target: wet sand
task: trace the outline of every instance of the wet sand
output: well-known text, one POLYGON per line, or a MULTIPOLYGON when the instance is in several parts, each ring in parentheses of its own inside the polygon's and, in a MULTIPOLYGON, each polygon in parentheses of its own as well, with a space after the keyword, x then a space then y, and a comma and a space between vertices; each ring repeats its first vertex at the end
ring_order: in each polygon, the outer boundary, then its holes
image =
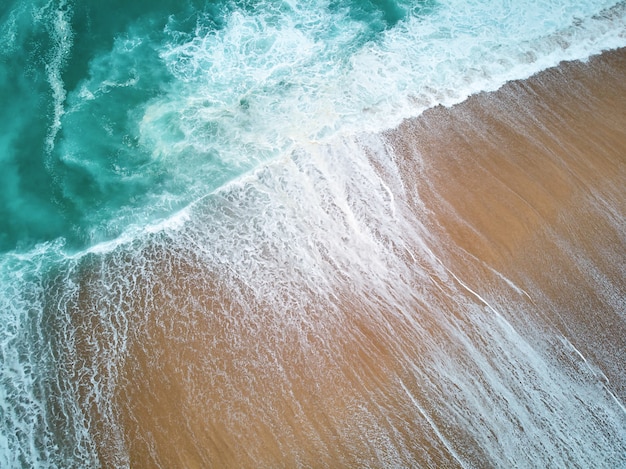
MULTIPOLYGON (((187 241, 160 239, 133 256, 115 253, 99 265, 91 265, 72 325, 83 339, 76 352, 94 370, 107 344, 97 334, 117 327, 125 333, 116 372, 108 370, 113 407, 103 407, 87 392, 83 405, 90 420, 118 422, 91 426, 105 467, 127 462, 133 467, 436 467, 526 465, 614 466, 626 463, 626 374, 622 371, 626 348, 626 85, 626 49, 578 63, 569 63, 493 92, 477 95, 450 109, 435 108, 383 135, 378 144, 360 143, 372 166, 372 187, 345 179, 341 197, 331 198, 318 191, 320 203, 290 228, 290 199, 283 198, 275 212, 288 214, 273 227, 271 242, 259 237, 253 246, 219 235, 220 244, 199 241, 204 235, 185 234, 187 241), (133 281, 115 283, 116 275, 133 281), (105 314, 116 307, 123 315, 105 314), (109 285, 104 301, 100 288, 109 285)), ((222 219, 251 234, 264 215, 236 226, 241 203, 225 194, 204 222, 207 232, 222 219)), ((89 378, 75 377, 89 389, 89 378)))
POLYGON ((481 282, 489 283, 489 269, 499 271, 525 292, 531 292, 531 307, 524 311, 534 316, 508 319, 522 327, 530 323, 541 329, 555 327, 601 370, 623 403, 626 398, 626 376, 620 363, 626 352, 626 83, 626 51, 618 50, 581 62, 564 63, 527 80, 510 83, 495 93, 482 93, 451 109, 437 108, 404 125, 389 136, 403 156, 403 170, 407 180, 419 173, 420 207, 425 203, 431 226, 456 249, 441 252, 460 273, 466 270, 471 288, 481 292, 481 282), (472 278, 476 268, 481 263, 485 277, 472 278))

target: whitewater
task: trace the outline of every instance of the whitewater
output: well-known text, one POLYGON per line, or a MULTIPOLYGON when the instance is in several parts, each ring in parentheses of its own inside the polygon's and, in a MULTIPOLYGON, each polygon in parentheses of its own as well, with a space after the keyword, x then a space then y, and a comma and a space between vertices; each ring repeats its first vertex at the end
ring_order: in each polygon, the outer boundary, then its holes
MULTIPOLYGON (((432 169, 463 145, 464 129, 479 129, 478 118, 458 119, 433 143, 445 115, 412 127, 411 119, 448 109, 569 60, 582 60, 626 45, 626 3, 606 0, 440 1, 218 1, 98 2, 74 0, 9 0, 0 7, 0 280, 0 467, 618 467, 626 465, 626 395, 619 367, 622 342, 606 342, 593 358, 581 344, 593 348, 563 315, 568 311, 610 316, 620 331, 625 326, 626 229, 622 160, 595 185, 585 179, 586 171, 557 159, 534 160, 531 153, 513 161, 529 174, 545 164, 527 188, 558 167, 570 175, 545 182, 554 191, 539 201, 520 189, 509 213, 469 195, 455 195, 478 162, 462 157, 440 174, 432 169), (593 197, 582 202, 607 242, 585 251, 573 221, 570 240, 555 227, 576 210, 552 208, 570 186, 588 188, 593 197), (530 273, 537 264, 553 278, 582 279, 578 290, 587 303, 569 303, 530 273), (500 220, 508 232, 481 238, 481 225, 464 225, 457 200, 484 207, 484 225, 500 220), (554 246, 550 254, 531 251, 545 238, 554 246), (444 194, 430 174, 455 188, 444 194)), ((514 192, 517 179, 494 168, 485 172, 514 192)), ((522 129, 542 152, 553 143, 522 129)), ((571 152, 564 137, 554 145, 571 152)))

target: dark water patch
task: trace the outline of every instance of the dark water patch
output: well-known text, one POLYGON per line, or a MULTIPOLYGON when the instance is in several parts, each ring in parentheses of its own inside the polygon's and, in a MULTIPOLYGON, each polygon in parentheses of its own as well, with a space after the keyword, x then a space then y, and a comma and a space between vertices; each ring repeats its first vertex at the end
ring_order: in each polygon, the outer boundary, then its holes
POLYGON ((436 2, 431 0, 413 2, 400 0, 353 0, 349 2, 341 2, 331 1, 328 7, 332 10, 347 10, 349 17, 356 21, 364 23, 371 36, 366 39, 372 39, 377 33, 393 27, 410 16, 421 16, 430 14, 435 7, 436 2))

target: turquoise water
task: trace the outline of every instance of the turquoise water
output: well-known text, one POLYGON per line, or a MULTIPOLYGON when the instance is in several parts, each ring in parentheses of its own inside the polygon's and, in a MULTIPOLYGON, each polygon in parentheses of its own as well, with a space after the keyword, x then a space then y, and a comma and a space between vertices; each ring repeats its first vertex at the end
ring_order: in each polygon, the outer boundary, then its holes
MULTIPOLYGON (((564 59, 576 59, 624 45, 625 4, 609 0, 495 1, 376 0, 332 1, 137 1, 5 0, 0 8, 0 290, 2 369, 0 379, 0 467, 45 467, 98 466, 99 458, 81 392, 66 365, 74 349, 72 309, 80 308, 80 280, 85 271, 96 269, 104 303, 115 305, 110 280, 122 275, 125 256, 132 258, 148 243, 177 242, 192 236, 176 230, 191 223, 227 264, 246 256, 218 230, 244 230, 218 209, 213 218, 199 217, 199 204, 217 204, 221 196, 234 205, 228 194, 286 162, 315 145, 324 145, 365 132, 381 132, 435 105, 459 103, 475 92, 496 89, 508 80, 527 77, 564 59), (116 267, 107 271, 107 253, 114 252, 116 267)), ((106 382, 95 380, 91 391, 102 415, 106 415, 106 392, 115 386, 114 372, 109 370, 106 382)), ((290 207, 290 201, 269 195, 249 216, 290 207)), ((125 335, 112 325, 110 335, 120 341, 119 355, 106 357, 112 363, 122 359, 125 335)), ((129 310, 113 308, 116 325, 122 324, 129 310)), ((124 444, 113 435, 111 445, 119 450, 124 465, 124 444)), ((280 194, 284 181, 277 176, 272 194, 280 194)), ((113 415, 101 425, 108 430, 116 426, 113 415)), ((329 192, 341 198, 342 189, 328 187, 329 192)), ((335 158, 350 159, 348 150, 335 158)), ((340 201, 326 207, 341 207, 340 201)))
POLYGON ((74 250, 117 237, 129 226, 163 218, 267 160, 280 156, 303 140, 321 140, 339 132, 389 127, 433 104, 459 101, 472 92, 496 87, 506 79, 522 77, 565 58, 576 58, 618 43, 617 25, 606 31, 602 18, 593 16, 614 2, 530 2, 515 8, 468 2, 331 2, 322 4, 277 2, 167 2, 100 5, 69 2, 9 2, 2 14, 2 140, 2 173, 0 251, 27 250, 36 244, 61 238, 74 250), (562 35, 568 44, 566 49, 555 40, 562 35))

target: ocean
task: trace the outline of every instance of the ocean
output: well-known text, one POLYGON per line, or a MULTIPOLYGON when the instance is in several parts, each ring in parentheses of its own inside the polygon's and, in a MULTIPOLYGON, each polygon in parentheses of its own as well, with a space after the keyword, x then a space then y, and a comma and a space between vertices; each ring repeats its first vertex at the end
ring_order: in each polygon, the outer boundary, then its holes
POLYGON ((626 158, 624 55, 614 51, 626 46, 626 3, 612 0, 481 1, 473 0, 232 1, 6 0, 0 7, 0 181, 0 467, 626 467, 626 255, 626 158))

